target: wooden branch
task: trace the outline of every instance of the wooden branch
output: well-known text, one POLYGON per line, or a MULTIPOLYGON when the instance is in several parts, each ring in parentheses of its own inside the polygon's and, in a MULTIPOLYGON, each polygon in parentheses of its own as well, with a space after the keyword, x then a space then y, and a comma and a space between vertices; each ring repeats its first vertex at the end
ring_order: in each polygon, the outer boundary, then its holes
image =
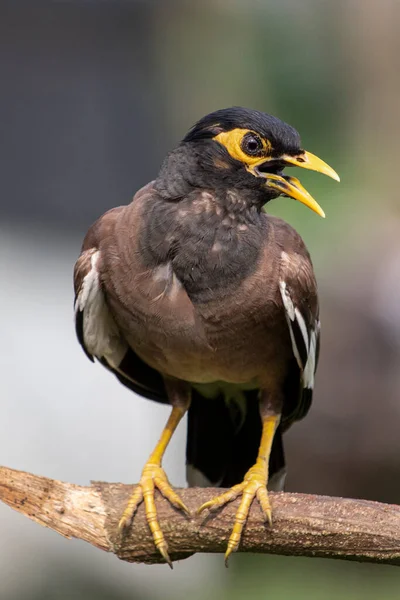
MULTIPOLYGON (((400 507, 368 501, 286 493, 271 493, 274 522, 272 529, 265 525, 257 502, 253 503, 240 548, 244 552, 267 553, 349 559, 400 565, 400 507)), ((162 562, 162 557, 156 551, 145 519, 143 505, 139 508, 131 529, 121 541, 116 534, 118 520, 133 488, 127 485, 97 482, 88 487, 57 481, 0 466, 0 500, 37 522, 54 530, 66 537, 82 539, 103 550, 115 553, 120 559, 132 562, 151 563, 162 562)), ((234 501, 216 514, 187 518, 159 495, 157 502, 160 523, 168 542, 172 561, 185 558, 196 552, 224 552, 238 502, 234 501)), ((178 490, 182 498, 194 515, 196 507, 221 492, 214 489, 191 488, 178 490)))

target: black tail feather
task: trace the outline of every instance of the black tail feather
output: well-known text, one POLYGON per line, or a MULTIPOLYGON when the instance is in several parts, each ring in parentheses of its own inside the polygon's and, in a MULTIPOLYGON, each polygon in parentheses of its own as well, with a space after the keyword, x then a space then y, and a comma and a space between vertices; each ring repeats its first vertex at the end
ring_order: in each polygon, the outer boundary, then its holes
MULTIPOLYGON (((189 410, 188 419, 187 448, 186 454, 187 458, 188 470, 192 475, 189 479, 189 484, 200 485, 192 473, 200 472, 211 485, 216 485, 220 487, 230 487, 242 481, 247 470, 255 463, 261 438, 262 426, 259 411, 258 390, 245 392, 246 402, 246 412, 244 420, 239 430, 232 419, 232 412, 222 396, 214 399, 205 398, 193 389, 192 402, 189 410)), ((269 478, 283 471, 285 464, 281 428, 279 427, 275 434, 269 465, 269 478)))

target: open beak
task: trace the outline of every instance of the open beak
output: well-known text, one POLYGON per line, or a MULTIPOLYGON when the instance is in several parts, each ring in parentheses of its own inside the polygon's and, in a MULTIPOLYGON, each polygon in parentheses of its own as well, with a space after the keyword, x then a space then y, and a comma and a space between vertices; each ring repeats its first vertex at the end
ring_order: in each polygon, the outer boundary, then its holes
POLYGON ((325 214, 323 210, 319 205, 301 184, 297 178, 288 176, 283 176, 272 174, 266 176, 266 185, 270 188, 274 189, 285 195, 301 202, 307 206, 323 218, 325 218, 325 214))
POLYGON ((282 169, 286 166, 295 166, 319 172, 326 175, 339 182, 340 179, 337 173, 326 163, 311 153, 305 151, 296 156, 283 155, 278 158, 267 161, 261 161, 257 164, 253 164, 251 170, 256 176, 265 178, 267 187, 274 189, 285 195, 301 202, 322 217, 325 217, 325 213, 319 205, 301 184, 297 178, 284 175, 280 173, 267 171, 277 165, 281 165, 282 169))

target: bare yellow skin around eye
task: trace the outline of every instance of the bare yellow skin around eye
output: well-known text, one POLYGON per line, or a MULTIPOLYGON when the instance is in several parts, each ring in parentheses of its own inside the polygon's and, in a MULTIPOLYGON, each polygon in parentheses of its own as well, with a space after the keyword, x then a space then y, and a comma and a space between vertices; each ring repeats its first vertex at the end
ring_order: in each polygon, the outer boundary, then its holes
MULTIPOLYGON (((260 156, 248 156, 241 148, 241 144, 243 137, 250 132, 258 137, 260 137, 257 133, 247 129, 237 128, 230 131, 222 132, 213 138, 213 139, 223 145, 227 150, 232 158, 240 161, 248 166, 252 166, 260 162, 260 156)), ((271 145, 267 140, 260 138, 264 147, 263 156, 264 160, 268 158, 271 150, 271 145)))

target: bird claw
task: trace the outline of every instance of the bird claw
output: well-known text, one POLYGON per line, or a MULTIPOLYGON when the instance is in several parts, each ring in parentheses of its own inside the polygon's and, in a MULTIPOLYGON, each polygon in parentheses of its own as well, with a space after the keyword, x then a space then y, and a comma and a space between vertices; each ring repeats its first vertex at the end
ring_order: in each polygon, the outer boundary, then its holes
POLYGON ((155 545, 160 553, 171 568, 173 568, 171 560, 168 553, 168 546, 159 523, 155 501, 155 492, 157 488, 165 498, 175 507, 190 515, 189 510, 171 486, 162 467, 155 464, 147 463, 143 469, 141 478, 127 505, 119 522, 118 529, 121 534, 124 530, 130 526, 139 505, 144 500, 146 519, 151 531, 155 545))
POLYGON ((228 566, 228 560, 231 554, 237 550, 239 546, 244 526, 246 522, 252 502, 256 496, 266 521, 272 526, 272 518, 271 507, 266 486, 267 479, 264 473, 260 471, 259 467, 255 465, 246 474, 243 482, 234 486, 226 492, 205 503, 197 510, 197 515, 205 510, 214 511, 241 495, 242 497, 239 507, 236 512, 234 523, 225 554, 225 565, 228 566))

